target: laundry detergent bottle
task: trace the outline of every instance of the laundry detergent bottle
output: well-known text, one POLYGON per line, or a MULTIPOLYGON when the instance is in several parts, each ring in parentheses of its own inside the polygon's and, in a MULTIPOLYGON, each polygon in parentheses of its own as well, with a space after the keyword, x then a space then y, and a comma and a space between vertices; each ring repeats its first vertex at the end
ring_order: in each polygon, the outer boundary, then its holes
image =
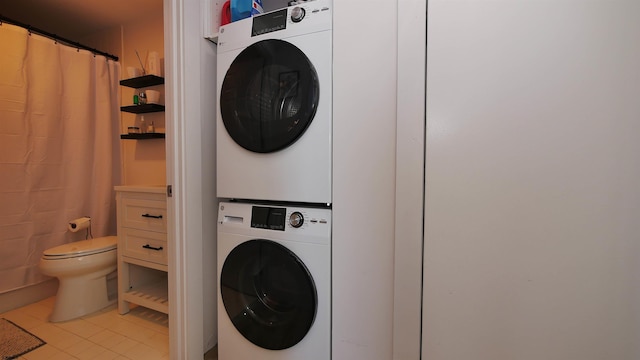
POLYGON ((230 0, 231 14, 231 20, 235 21, 250 17, 254 15, 259 14, 264 12, 262 5, 262 0, 230 0))

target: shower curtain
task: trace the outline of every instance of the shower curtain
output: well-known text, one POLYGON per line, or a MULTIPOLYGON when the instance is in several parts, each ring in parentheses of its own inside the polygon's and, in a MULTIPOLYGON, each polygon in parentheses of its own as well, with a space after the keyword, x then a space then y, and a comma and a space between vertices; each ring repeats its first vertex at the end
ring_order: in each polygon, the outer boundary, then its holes
POLYGON ((22 28, 5 23, 0 26, 0 293, 35 284, 47 279, 38 269, 38 262, 44 250, 62 244, 83 239, 88 235, 84 230, 73 234, 66 229, 69 220, 85 216, 91 216, 91 232, 93 236, 115 235, 115 198, 113 186, 120 183, 120 151, 118 135, 119 114, 118 83, 120 68, 118 63, 85 51, 59 44, 48 38, 33 34, 22 28))

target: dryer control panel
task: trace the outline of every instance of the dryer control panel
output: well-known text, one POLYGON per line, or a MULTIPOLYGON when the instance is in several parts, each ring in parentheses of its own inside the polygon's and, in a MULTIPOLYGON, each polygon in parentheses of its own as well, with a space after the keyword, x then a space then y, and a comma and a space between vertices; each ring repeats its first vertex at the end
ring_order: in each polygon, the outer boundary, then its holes
POLYGON ((281 10, 275 11, 259 16, 253 16, 252 36, 261 35, 270 32, 286 29, 287 19, 287 9, 283 9, 281 10))
POLYGON ((243 19, 221 26, 219 30, 218 45, 218 53, 245 47, 259 40, 272 38, 283 39, 332 29, 332 11, 331 0, 314 0, 296 5, 243 19))
POLYGON ((255 36, 286 29, 288 24, 293 25, 301 22, 308 15, 314 18, 321 14, 330 13, 329 3, 325 0, 314 2, 304 3, 291 7, 253 16, 252 21, 251 36, 255 36))

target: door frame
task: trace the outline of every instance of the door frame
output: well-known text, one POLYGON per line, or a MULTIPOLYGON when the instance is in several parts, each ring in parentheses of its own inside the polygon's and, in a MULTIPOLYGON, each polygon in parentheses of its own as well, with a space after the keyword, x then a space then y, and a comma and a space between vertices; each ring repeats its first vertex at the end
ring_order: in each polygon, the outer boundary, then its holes
POLYGON ((215 92, 216 76, 216 54, 215 45, 203 37, 202 11, 205 6, 203 1, 164 0, 165 75, 166 111, 166 146, 167 184, 172 187, 172 196, 167 198, 169 266, 169 334, 171 359, 191 359, 202 358, 203 354, 217 343, 216 290, 216 223, 218 202, 215 191, 215 102, 210 99, 215 92))

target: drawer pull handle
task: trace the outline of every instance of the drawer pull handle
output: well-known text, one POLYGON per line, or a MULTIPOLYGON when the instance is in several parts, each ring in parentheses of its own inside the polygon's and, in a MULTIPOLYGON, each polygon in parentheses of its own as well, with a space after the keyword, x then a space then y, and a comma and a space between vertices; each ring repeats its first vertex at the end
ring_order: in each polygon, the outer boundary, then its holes
POLYGON ((145 214, 140 215, 143 217, 150 218, 158 219, 162 219, 164 217, 161 215, 155 215, 145 214))
POLYGON ((163 247, 153 247, 148 244, 142 246, 143 248, 152 250, 159 251, 163 250, 163 247))

